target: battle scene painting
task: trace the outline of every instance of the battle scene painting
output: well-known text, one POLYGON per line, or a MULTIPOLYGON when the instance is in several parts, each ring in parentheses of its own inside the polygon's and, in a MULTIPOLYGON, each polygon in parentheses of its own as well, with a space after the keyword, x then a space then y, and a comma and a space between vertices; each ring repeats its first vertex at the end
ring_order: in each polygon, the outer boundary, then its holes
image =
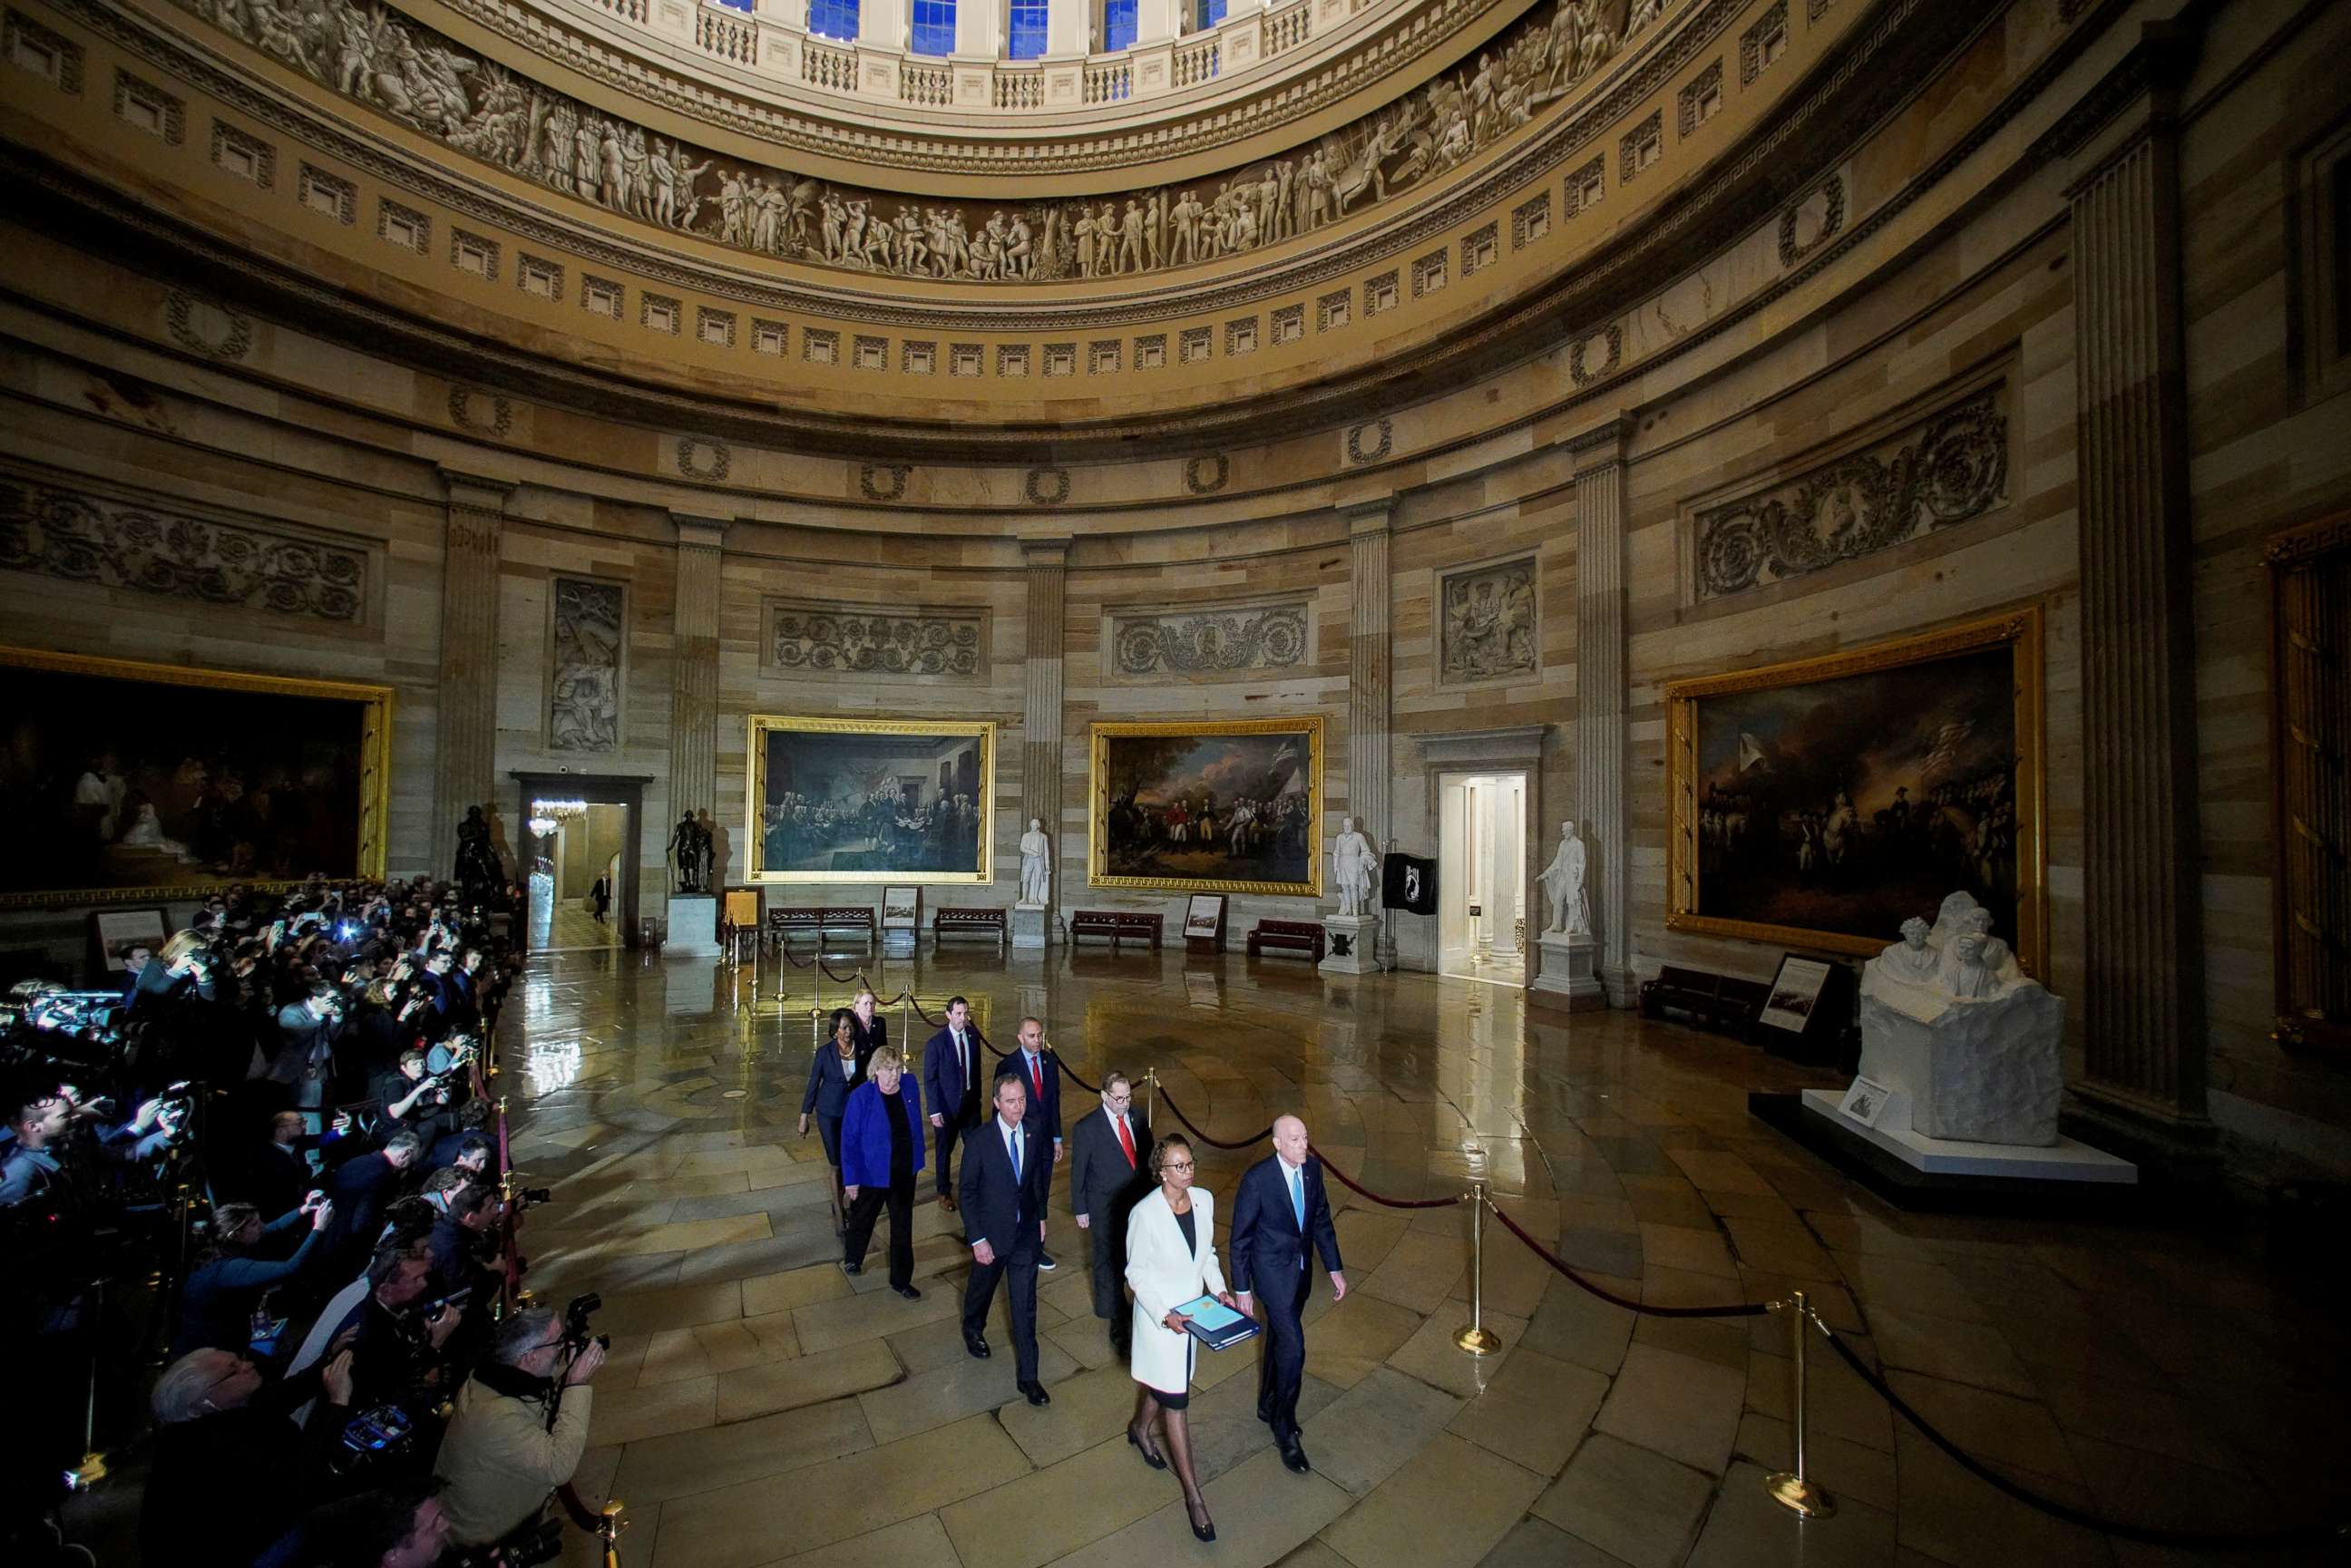
POLYGON ((388 741, 389 690, 0 650, 0 810, 16 830, 16 849, 0 865, 0 901, 15 904, 199 894, 235 883, 288 883, 317 873, 337 880, 381 873, 381 756, 388 741))
POLYGON ((1164 888, 1176 891, 1290 894, 1320 896, 1322 720, 1311 718, 1231 723, 1100 724, 1093 727, 1090 878, 1095 885, 1164 888))
POLYGON ((2042 941, 2037 618, 2022 616, 1907 644, 1671 686, 1674 925, 1768 937, 1840 951, 1874 953, 1896 939, 1904 919, 1932 915, 1950 892, 1970 892, 2032 968, 2042 941))
POLYGON ((754 772, 750 795, 751 881, 774 883, 925 882, 987 883, 992 879, 987 832, 992 793, 994 725, 987 721, 841 720, 752 716, 748 740, 754 772))

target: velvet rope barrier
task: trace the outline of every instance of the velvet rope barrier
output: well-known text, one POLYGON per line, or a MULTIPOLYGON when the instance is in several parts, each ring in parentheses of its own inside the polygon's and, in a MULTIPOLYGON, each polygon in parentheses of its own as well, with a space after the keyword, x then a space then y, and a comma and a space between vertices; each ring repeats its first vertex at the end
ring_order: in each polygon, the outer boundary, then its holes
POLYGON ((1432 1209, 1450 1207, 1468 1199, 1471 1195, 1467 1192, 1453 1197, 1435 1199, 1404 1200, 1384 1197, 1366 1188, 1351 1177, 1317 1147, 1310 1143, 1310 1152, 1322 1162, 1323 1169, 1356 1194, 1384 1207, 1399 1209, 1432 1209))
POLYGON ((1524 1229, 1518 1222, 1489 1200, 1488 1207, 1512 1235, 1557 1271, 1592 1295, 1637 1314, 1668 1318, 1761 1315, 1770 1310, 1768 1304, 1760 1302, 1702 1306, 1661 1306, 1640 1302, 1618 1295, 1586 1279, 1524 1229))

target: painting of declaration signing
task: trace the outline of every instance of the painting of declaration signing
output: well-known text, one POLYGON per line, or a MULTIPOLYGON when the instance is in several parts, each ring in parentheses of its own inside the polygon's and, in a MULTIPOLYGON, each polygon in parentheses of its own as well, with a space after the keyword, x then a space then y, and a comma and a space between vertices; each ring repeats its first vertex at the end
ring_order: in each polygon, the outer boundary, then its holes
POLYGON ((1090 863, 1092 884, 1221 893, 1266 893, 1319 896, 1322 891, 1321 821, 1322 720, 1311 716, 1290 719, 1097 724, 1093 727, 1090 863))
POLYGON ((2016 933, 2019 961, 2037 974, 2046 955, 2043 864, 2039 615, 2027 612, 1826 658, 1673 684, 1668 687, 1670 790, 1676 813, 1669 842, 1670 925, 1836 950, 1874 953, 1910 916, 1933 910, 1951 889, 1964 889, 1992 913, 1995 929, 2016 933))
POLYGON ((987 829, 992 803, 994 724, 980 720, 843 720, 756 715, 749 719, 751 871, 753 882, 818 883, 883 881, 985 883, 992 879, 987 829))

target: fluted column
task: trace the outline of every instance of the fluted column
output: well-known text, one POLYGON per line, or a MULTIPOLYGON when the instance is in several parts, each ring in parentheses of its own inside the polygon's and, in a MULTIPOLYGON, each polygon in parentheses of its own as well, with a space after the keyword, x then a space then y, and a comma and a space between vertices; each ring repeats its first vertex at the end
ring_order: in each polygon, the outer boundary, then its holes
MULTIPOLYGON (((718 644, 723 546, 726 520, 672 514, 677 535, 673 623, 673 677, 670 758, 670 808, 674 814, 716 812, 718 644)), ((668 824, 656 824, 665 835, 668 824)))
POLYGON ((2161 1130, 2200 1133, 2206 1100, 2190 570, 2182 330, 2178 89, 2192 58, 2192 35, 2150 25, 2137 47, 2059 130, 2077 170, 2070 187, 2077 366, 2078 513, 2082 616, 2086 971, 2082 992, 2087 1101, 2161 1130))
POLYGON ((472 805, 495 805, 498 567, 504 508, 513 485, 442 469, 446 496, 435 742, 435 787, 431 871, 437 877, 454 876, 457 826, 472 805))
POLYGON ((1022 818, 1040 818, 1055 848, 1050 903, 1057 907, 1061 901, 1070 859, 1063 846, 1083 841, 1083 820, 1073 829, 1062 821, 1063 737, 1062 734, 1063 655, 1069 538, 1029 541, 1024 547, 1025 583, 1022 818))
MULTIPOLYGON (((1630 1007, 1634 998, 1630 934, 1629 839, 1626 808, 1626 680, 1625 549, 1626 513, 1625 449, 1631 422, 1621 418, 1574 441, 1577 509, 1577 702, 1575 726, 1576 819, 1589 853, 1587 883, 1600 978, 1611 1007, 1630 1007)), ((1545 859, 1555 851, 1557 826, 1549 823, 1541 841, 1545 859)))
MULTIPOLYGON (((1348 809, 1361 830, 1383 855, 1392 848, 1392 667, 1390 543, 1393 497, 1384 497, 1343 508, 1349 533, 1351 562, 1350 679, 1348 695, 1348 809)), ((1375 956, 1383 968, 1394 969, 1397 963, 1392 919, 1382 919, 1375 956)))

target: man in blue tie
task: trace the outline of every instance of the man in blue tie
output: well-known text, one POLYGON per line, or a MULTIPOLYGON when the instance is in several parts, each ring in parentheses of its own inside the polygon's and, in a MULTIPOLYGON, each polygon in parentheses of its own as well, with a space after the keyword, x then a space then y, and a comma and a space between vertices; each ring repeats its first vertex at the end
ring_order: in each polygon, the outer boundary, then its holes
MULTIPOLYGON (((1019 1050, 1003 1063, 1008 1070, 1017 1069, 1024 1081, 1029 1112, 1050 1140, 1052 1166, 1059 1166, 1065 1155, 1061 1108, 1061 1071, 1057 1056, 1046 1043, 1044 1026, 1040 1019, 1031 1016, 1021 1019, 1018 1030, 1019 1050)), ((1056 1260, 1040 1249, 1037 1266, 1046 1272, 1057 1269, 1056 1260)), ((1051 1182, 1049 1168, 1046 1189, 1050 1199, 1051 1182)))
POLYGON ((1245 1172, 1239 1185, 1228 1246, 1237 1304, 1243 1312, 1253 1312, 1253 1298, 1263 1298, 1267 1343, 1261 1351, 1258 1415, 1270 1424, 1286 1467, 1303 1475, 1311 1469, 1300 1440, 1297 1413, 1304 1366, 1302 1312, 1311 1290, 1310 1245, 1330 1274, 1335 1301, 1343 1300, 1347 1288, 1320 1163, 1312 1156, 1308 1131, 1301 1118, 1284 1114, 1272 1124, 1273 1155, 1245 1172))
POLYGON ((1017 1068, 1009 1068, 997 1080, 993 1100, 997 1114, 965 1141, 964 1165, 959 1182, 961 1211, 975 1261, 964 1293, 962 1323, 967 1354, 978 1359, 991 1355, 983 1333, 999 1278, 1005 1280, 1015 1353, 1017 1386, 1033 1406, 1050 1403, 1040 1381, 1035 1318, 1039 1260, 1045 1231, 1044 1209, 1053 1166, 1050 1136, 1029 1112, 1027 1086, 1017 1068))

